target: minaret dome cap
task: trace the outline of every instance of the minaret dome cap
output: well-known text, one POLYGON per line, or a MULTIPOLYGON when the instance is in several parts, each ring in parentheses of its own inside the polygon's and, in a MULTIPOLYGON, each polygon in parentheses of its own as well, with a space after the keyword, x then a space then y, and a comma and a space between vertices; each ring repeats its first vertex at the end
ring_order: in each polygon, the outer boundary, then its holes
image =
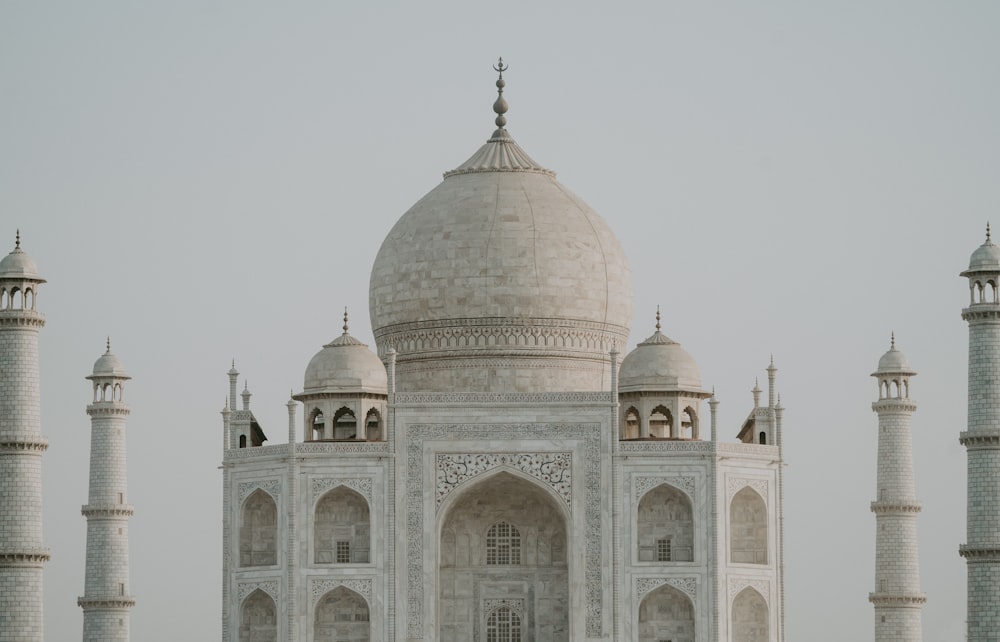
POLYGON ((1000 272, 1000 248, 991 241, 991 233, 989 224, 987 224, 986 238, 983 244, 974 251, 971 256, 968 270, 962 273, 962 276, 968 276, 973 273, 982 272, 1000 272))
POLYGON ((120 379, 129 379, 131 378, 126 372, 123 364, 119 358, 110 352, 110 345, 108 345, 107 351, 100 357, 96 361, 93 368, 93 374, 88 379, 100 377, 112 377, 120 379))
POLYGON ((623 359, 619 372, 619 392, 684 390, 694 392, 702 392, 700 371, 693 357, 678 343, 661 332, 660 313, 657 309, 655 333, 639 344, 623 359))
POLYGON ((46 281, 38 276, 36 265, 31 257, 20 248, 20 236, 18 231, 16 244, 15 248, 5 257, 0 262, 0 279, 7 279, 28 280, 43 283, 46 281))
POLYGON ((890 349, 880 358, 876 372, 872 373, 872 377, 887 374, 893 374, 914 375, 918 374, 911 367, 905 354, 895 347, 895 340, 893 335, 890 349))

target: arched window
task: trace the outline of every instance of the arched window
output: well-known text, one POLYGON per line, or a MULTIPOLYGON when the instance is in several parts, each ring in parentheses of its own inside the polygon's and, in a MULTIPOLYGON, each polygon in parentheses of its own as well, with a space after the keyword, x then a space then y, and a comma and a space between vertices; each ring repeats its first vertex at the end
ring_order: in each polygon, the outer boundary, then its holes
POLYGON ((762 446, 767 444, 767 433, 764 431, 760 431, 759 434, 759 442, 762 446))
POLYGON ((246 448, 247 446, 247 436, 245 435, 239 435, 239 448, 246 448))
POLYGON ((15 287, 11 291, 11 301, 10 305, 11 309, 22 309, 22 294, 20 289, 15 287))
POLYGON ((631 406, 626 412, 625 415, 624 438, 627 439, 635 439, 640 437, 640 416, 637 409, 631 406))
POLYGON ((7 309, 9 304, 9 299, 8 294, 6 288, 0 288, 0 309, 7 309))
POLYGON ((651 437, 664 438, 672 437, 673 419, 671 411, 661 404, 652 410, 652 412, 649 418, 649 429, 651 437))
POLYGON ((486 565, 521 565, 521 538, 518 529, 507 522, 500 522, 492 526, 487 533, 486 542, 486 565))
POLYGON ((649 593, 642 601, 639 608, 638 639, 642 642, 659 642, 664 639, 673 642, 695 642, 695 625, 693 605, 690 599, 680 591, 668 585, 664 585, 649 593))
POLYGON ((678 489, 667 484, 662 484, 644 494, 638 505, 637 524, 638 561, 643 562, 693 562, 694 531, 692 505, 687 495, 678 489))
POLYGON ((326 594, 316 606, 314 621, 314 642, 339 642, 346 640, 353 642, 369 642, 371 633, 369 605, 361 595, 343 586, 339 586, 326 594))
POLYGON ((353 411, 345 407, 341 407, 334 415, 334 439, 357 439, 357 419, 353 411))
POLYGON ((277 620, 275 602, 269 595, 257 588, 243 602, 240 613, 239 642, 277 642, 277 620))
POLYGON ((698 434, 697 415, 692 407, 688 406, 683 411, 681 427, 683 432, 682 436, 693 438, 697 438, 698 434))
POLYGON ((756 491, 747 485, 734 496, 730 506, 730 523, 731 561, 734 563, 767 564, 767 509, 764 501, 756 491))
POLYGON ((769 642, 769 616, 767 604, 762 596, 754 588, 747 587, 740 592, 733 601, 732 612, 733 642, 769 642))
POLYGON ((314 563, 322 564, 368 563, 370 559, 370 509, 364 497, 355 491, 343 486, 338 486, 321 497, 316 506, 314 520, 314 563))
POLYGON ((311 418, 307 424, 308 428, 305 437, 307 441, 321 440, 325 438, 325 420, 322 411, 315 407, 310 414, 311 418))
POLYGON ((382 424, 379 412, 374 407, 367 412, 365 423, 366 429, 366 440, 375 441, 383 439, 382 432, 382 424))
POLYGON ((32 289, 26 289, 24 299, 24 308, 27 310, 32 310, 34 307, 34 294, 32 289))
POLYGON ((492 611, 489 615, 486 622, 486 642, 521 642, 522 638, 521 633, 521 619, 519 615, 508 607, 501 607, 492 611))
POLYGON ((239 536, 240 540, 240 567, 276 565, 277 513, 276 502, 266 491, 257 488, 245 501, 241 509, 239 536))

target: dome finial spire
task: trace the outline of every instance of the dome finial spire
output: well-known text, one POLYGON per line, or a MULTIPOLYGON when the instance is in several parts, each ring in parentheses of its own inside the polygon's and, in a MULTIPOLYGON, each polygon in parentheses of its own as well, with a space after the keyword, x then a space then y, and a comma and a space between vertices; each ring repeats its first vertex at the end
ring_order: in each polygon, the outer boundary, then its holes
POLYGON ((661 318, 660 307, 661 306, 657 305, 656 316, 656 321, 655 328, 658 333, 661 329, 661 318))
POLYGON ((19 227, 16 231, 16 244, 15 249, 20 249, 20 236, 19 227))
POLYGON ((110 354, 110 337, 108 334, 106 341, 106 354, 110 354))
POLYGON ((991 228, 990 223, 988 220, 986 227, 986 239, 987 243, 991 242, 991 228))
POLYGON ((343 334, 346 335, 348 334, 349 325, 348 322, 348 310, 346 306, 345 306, 343 318, 344 322, 343 329, 343 334))
POLYGON ((891 333, 891 349, 895 350, 895 335, 893 330, 891 333))
POLYGON ((504 128, 506 124, 506 119, 504 115, 508 109, 508 105, 506 101, 503 97, 503 89, 505 85, 502 74, 510 68, 503 63, 502 57, 498 57, 498 64, 493 66, 493 69, 498 72, 499 76, 496 82, 496 86, 498 90, 498 97, 493 106, 493 110, 497 115, 495 122, 496 126, 500 129, 504 128))

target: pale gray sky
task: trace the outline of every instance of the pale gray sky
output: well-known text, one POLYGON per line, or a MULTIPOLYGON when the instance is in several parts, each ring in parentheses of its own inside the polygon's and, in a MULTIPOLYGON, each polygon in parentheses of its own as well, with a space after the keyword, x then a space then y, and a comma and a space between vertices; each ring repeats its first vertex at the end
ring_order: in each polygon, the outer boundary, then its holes
POLYGON ((664 309, 664 329, 698 360, 705 385, 718 390, 721 431, 732 439, 751 404, 750 389, 774 352, 785 415, 788 639, 821 642, 871 640, 874 539, 875 382, 869 377, 893 330, 916 370, 914 448, 923 513, 919 519, 926 642, 953 642, 964 637, 965 566, 956 549, 964 541, 965 455, 957 440, 966 415, 966 286, 958 276, 1000 204, 1000 96, 995 69, 1000 56, 1000 4, 985 1, 807 2, 393 3, 5 2, 0 9, 0 250, 12 249, 16 226, 47 283, 38 299, 49 325, 41 332, 43 429, 52 444, 44 459, 46 540, 53 553, 45 575, 47 639, 72 640, 80 637, 84 560, 89 384, 84 381, 108 336, 128 369, 130 495, 137 512, 131 523, 133 639, 148 642, 218 639, 221 571, 221 411, 232 357, 254 393, 252 407, 274 442, 284 441, 288 390, 301 388, 303 368, 321 345, 338 335, 343 306, 352 312, 352 334, 371 343, 367 303, 368 273, 377 248, 397 217, 490 136, 496 56, 507 61, 508 129, 522 146, 606 218, 629 254, 634 277, 635 319, 631 345, 651 333, 657 303, 664 309))

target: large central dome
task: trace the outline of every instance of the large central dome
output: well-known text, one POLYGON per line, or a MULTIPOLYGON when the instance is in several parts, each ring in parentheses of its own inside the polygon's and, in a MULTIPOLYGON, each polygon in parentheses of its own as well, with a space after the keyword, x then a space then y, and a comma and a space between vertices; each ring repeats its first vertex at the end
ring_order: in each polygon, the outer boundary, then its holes
POLYGON ((603 218, 557 181, 554 173, 538 165, 514 142, 504 127, 503 77, 496 82, 501 94, 494 106, 498 130, 468 161, 443 176, 445 180, 410 208, 389 232, 375 260, 370 280, 370 313, 377 346, 383 357, 390 347, 397 351, 396 387, 399 391, 480 392, 607 390, 609 385, 611 346, 623 348, 631 327, 631 275, 622 248, 603 218))

